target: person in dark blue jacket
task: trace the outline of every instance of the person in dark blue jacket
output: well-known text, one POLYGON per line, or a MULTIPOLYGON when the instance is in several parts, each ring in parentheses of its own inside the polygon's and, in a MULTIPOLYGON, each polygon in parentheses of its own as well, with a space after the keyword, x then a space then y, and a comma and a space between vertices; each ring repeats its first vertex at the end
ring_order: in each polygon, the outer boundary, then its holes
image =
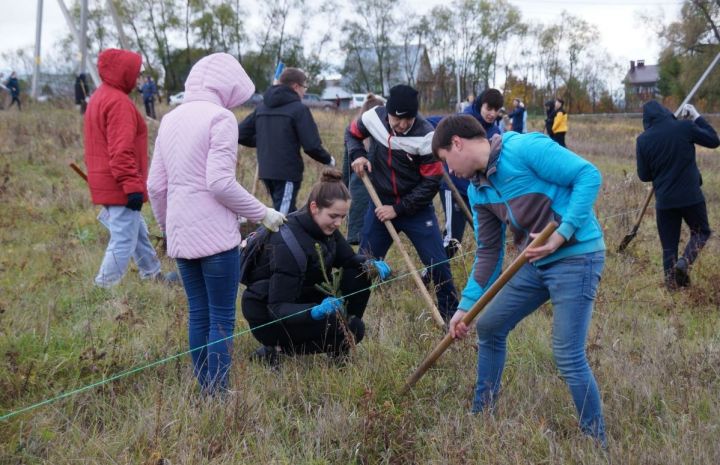
POLYGON ((432 143, 433 154, 446 162, 456 175, 472 181, 468 193, 474 216, 477 245, 473 267, 456 312, 449 324, 450 335, 455 338, 466 337, 469 329, 461 320, 501 274, 507 234, 511 233, 518 248, 525 247, 551 220, 560 224, 544 245, 524 250, 528 260, 484 310, 477 319, 478 351, 477 379, 472 409, 476 413, 492 408, 499 394, 509 332, 547 301, 553 303, 553 354, 560 372, 568 386, 577 411, 582 431, 605 445, 605 430, 600 393, 585 353, 585 345, 598 286, 605 261, 602 229, 593 212, 593 206, 602 183, 601 174, 595 166, 540 133, 520 134, 512 131, 487 139, 481 125, 464 114, 445 118, 436 129, 432 143))
MULTIPOLYGON (((345 145, 345 151, 343 163, 343 181, 350 191, 352 197, 352 201, 348 218, 348 227, 347 240, 350 245, 359 245, 365 217, 367 211, 368 205, 371 201, 368 193, 361 179, 352 171, 351 164, 352 161, 349 155, 347 145, 345 145)), ((373 94, 369 93, 357 117, 361 117, 363 113, 377 106, 384 106, 384 101, 380 99, 373 94)), ((362 142, 369 149, 370 140, 367 139, 362 142)))
POLYGON ((325 165, 335 166, 335 159, 323 147, 317 126, 308 107, 301 102, 307 88, 307 76, 300 69, 288 67, 284 69, 278 80, 279 84, 271 86, 263 95, 263 102, 239 124, 239 144, 249 147, 257 147, 258 174, 268 190, 275 209, 286 215, 296 210, 296 197, 303 179, 304 163, 300 151, 301 147, 312 158, 325 165))
POLYGON ((513 101, 514 109, 508 115, 512 122, 512 131, 520 133, 526 132, 524 129, 525 111, 526 111, 520 99, 516 98, 513 101))
POLYGON ((502 94, 499 90, 490 88, 482 92, 479 97, 474 100, 473 104, 465 109, 464 114, 469 114, 482 124, 488 138, 492 137, 495 134, 501 134, 502 132, 497 120, 498 115, 504 104, 504 98, 502 94))
POLYGON ((19 98, 20 92, 20 87, 19 82, 17 78, 16 72, 13 71, 10 76, 6 84, 6 85, 10 92, 12 100, 8 109, 12 107, 13 104, 17 103, 19 111, 22 107, 21 102, 19 98))
POLYGON ((155 111, 154 102, 155 99, 158 94, 157 86, 152 77, 148 75, 145 77, 145 81, 142 86, 140 90, 143 100, 147 117, 154 119, 156 119, 156 115, 155 111))
POLYGON ((652 181, 656 197, 656 221, 663 252, 663 267, 666 286, 671 289, 689 286, 689 269, 711 234, 704 195, 701 189, 702 179, 696 163, 695 144, 715 149, 720 143, 717 133, 691 104, 685 105, 680 113, 688 120, 678 121, 670 111, 655 101, 649 101, 643 107, 643 123, 645 130, 636 140, 637 171, 640 180, 647 182, 652 181), (688 225, 691 235, 682 256, 678 259, 678 250, 682 221, 688 225))
MULTIPOLYGON (((463 238, 466 225, 468 221, 460 206, 456 203, 450 188, 442 178, 439 193, 446 220, 444 228, 443 242, 448 258, 452 258, 458 250, 463 238)), ((504 98, 498 89, 487 89, 465 109, 464 114, 472 115, 479 121, 485 130, 488 138, 496 134, 503 134, 498 122, 498 114, 504 104, 504 98)), ((447 164, 443 163, 444 169, 470 209, 467 193, 469 181, 458 177, 448 170, 447 164)), ((442 116, 434 115, 426 118, 435 129, 443 117, 442 116)), ((427 273, 423 272, 423 278, 427 280, 427 273)))

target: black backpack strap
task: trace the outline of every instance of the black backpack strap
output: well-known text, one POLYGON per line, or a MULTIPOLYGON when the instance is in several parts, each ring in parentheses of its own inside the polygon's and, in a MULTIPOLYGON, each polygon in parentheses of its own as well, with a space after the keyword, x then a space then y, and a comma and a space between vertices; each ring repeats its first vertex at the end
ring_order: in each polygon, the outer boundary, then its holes
POLYGON ((302 274, 306 273, 307 267, 307 257, 289 226, 283 224, 279 229, 281 236, 288 247, 296 262, 302 274))

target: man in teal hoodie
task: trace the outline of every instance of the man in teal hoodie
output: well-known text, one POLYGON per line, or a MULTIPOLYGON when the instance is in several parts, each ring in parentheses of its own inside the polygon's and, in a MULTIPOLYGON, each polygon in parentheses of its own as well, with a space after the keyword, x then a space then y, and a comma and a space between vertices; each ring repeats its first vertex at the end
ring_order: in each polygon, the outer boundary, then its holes
POLYGON ((522 134, 511 132, 486 139, 483 127, 472 116, 454 115, 443 119, 436 129, 432 144, 433 153, 446 163, 456 176, 472 180, 468 194, 473 213, 477 248, 474 264, 457 311, 450 321, 449 331, 454 338, 464 338, 469 328, 460 320, 498 277, 502 269, 506 233, 512 233, 516 246, 525 247, 551 220, 560 224, 545 245, 527 249, 525 253, 531 263, 525 264, 481 314, 477 321, 478 345, 478 367, 473 413, 491 408, 500 390, 500 382, 506 356, 506 340, 509 333, 518 323, 548 300, 553 304, 553 351, 556 363, 571 392, 583 431, 605 446, 605 429, 599 390, 586 358, 585 344, 597 289, 604 264, 604 243, 601 229, 592 208, 601 185, 601 173, 590 163, 540 133, 522 134))

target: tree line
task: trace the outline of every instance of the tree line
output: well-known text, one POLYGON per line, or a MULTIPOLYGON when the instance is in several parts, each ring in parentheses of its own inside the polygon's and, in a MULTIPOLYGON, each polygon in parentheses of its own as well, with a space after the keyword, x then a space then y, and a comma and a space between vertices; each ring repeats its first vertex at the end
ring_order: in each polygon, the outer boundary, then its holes
MULTIPOLYGON (((131 48, 142 53, 147 71, 159 79, 166 94, 181 90, 191 65, 207 53, 222 51, 236 56, 261 91, 269 86, 277 61, 304 69, 310 78, 311 90, 321 91, 321 76, 334 72, 343 75, 343 86, 354 92, 384 92, 399 80, 423 88, 425 106, 445 109, 455 104, 459 88, 461 98, 491 86, 502 87, 509 96, 522 98, 532 110, 542 109, 544 101, 562 95, 570 112, 612 112, 622 105, 623 87, 621 81, 629 65, 615 61, 599 44, 598 27, 564 10, 553 22, 542 24, 523 17, 519 8, 507 0, 453 0, 420 15, 404 0, 350 0, 346 15, 339 0, 266 0, 251 7, 237 0, 113 0, 131 48)), ((659 90, 662 95, 680 101, 720 48, 720 0, 685 0, 678 18, 666 24, 659 18, 647 17, 662 43, 659 90)), ((89 7, 88 43, 93 55, 105 48, 119 45, 118 33, 104 1, 95 0, 89 7)), ((77 48, 70 34, 56 46, 55 67, 72 66, 77 48)), ((720 102, 720 80, 710 80, 697 97, 707 105, 717 107, 720 102)), ((80 6, 76 0, 70 10, 79 22, 80 6)))

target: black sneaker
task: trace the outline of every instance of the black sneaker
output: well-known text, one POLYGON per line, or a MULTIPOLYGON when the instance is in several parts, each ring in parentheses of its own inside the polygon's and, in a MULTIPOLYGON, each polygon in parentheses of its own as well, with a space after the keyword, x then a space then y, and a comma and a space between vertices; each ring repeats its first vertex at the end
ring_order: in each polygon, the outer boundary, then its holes
POLYGON ((271 346, 261 346, 250 355, 250 360, 254 362, 266 364, 268 366, 272 368, 277 368, 279 365, 279 351, 275 347, 271 346))
POLYGON ((688 271, 689 266, 687 260, 682 256, 676 263, 674 267, 675 283, 680 287, 688 287, 690 284, 690 279, 688 271))
POLYGON ((456 253, 460 250, 461 245, 459 241, 455 238, 451 238, 449 242, 445 247, 445 251, 448 258, 449 259, 454 257, 456 253))

